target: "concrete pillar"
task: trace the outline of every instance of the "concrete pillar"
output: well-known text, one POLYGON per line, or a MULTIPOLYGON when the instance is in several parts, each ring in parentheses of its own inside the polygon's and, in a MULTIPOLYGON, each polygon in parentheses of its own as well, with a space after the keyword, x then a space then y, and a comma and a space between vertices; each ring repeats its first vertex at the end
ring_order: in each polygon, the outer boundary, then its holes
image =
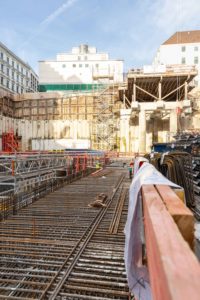
POLYGON ((153 120, 153 137, 152 142, 158 142, 158 120, 159 119, 155 118, 153 120))
POLYGON ((123 91, 123 108, 126 109, 126 108, 125 101, 126 103, 125 94, 125 88, 123 91))
POLYGON ((130 150, 130 129, 129 120, 130 122, 131 109, 121 109, 120 114, 120 152, 129 152, 130 150))
POLYGON ((132 101, 136 101, 136 84, 134 80, 133 86, 133 90, 132 101))
POLYGON ((170 111, 170 138, 171 138, 173 134, 177 132, 177 116, 176 109, 174 109, 170 111))
POLYGON ((158 88, 158 96, 160 102, 162 99, 162 84, 160 80, 158 88))
POLYGON ((141 110, 139 113, 139 152, 143 153, 146 152, 146 114, 145 110, 141 110))

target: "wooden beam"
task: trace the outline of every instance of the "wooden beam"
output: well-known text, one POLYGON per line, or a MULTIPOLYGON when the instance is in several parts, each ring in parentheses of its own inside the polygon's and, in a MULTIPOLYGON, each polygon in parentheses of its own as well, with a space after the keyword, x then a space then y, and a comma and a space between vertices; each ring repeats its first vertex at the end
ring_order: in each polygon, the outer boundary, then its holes
POLYGON ((128 104, 129 109, 131 106, 131 104, 129 100, 126 96, 125 94, 125 98, 128 104))
POLYGON ((176 91, 182 88, 185 84, 185 83, 175 89, 173 90, 169 93, 163 97, 162 96, 162 100, 163 100, 172 94, 176 91))
POLYGON ((162 99, 162 80, 159 81, 158 90, 158 96, 160 102, 162 99))
POLYGON ((136 85, 136 88, 142 91, 148 95, 152 97, 156 100, 159 100, 157 99, 159 98, 154 95, 148 92, 140 87, 136 85))
POLYGON ((136 101, 136 80, 134 80, 133 87, 133 94, 132 101, 136 101))
POLYGON ((186 300, 190 299, 195 300, 199 300, 200 290, 199 277, 200 279, 200 267, 197 259, 186 242, 185 242, 176 225, 166 208, 161 198, 156 189, 153 185, 143 185, 142 190, 144 213, 145 237, 147 252, 147 257, 150 280, 152 291, 153 300, 186 300))
POLYGON ((174 220, 186 242, 190 245, 191 249, 194 250, 194 217, 192 213, 170 187, 165 185, 156 185, 156 188, 163 201, 166 206, 167 209, 174 220))

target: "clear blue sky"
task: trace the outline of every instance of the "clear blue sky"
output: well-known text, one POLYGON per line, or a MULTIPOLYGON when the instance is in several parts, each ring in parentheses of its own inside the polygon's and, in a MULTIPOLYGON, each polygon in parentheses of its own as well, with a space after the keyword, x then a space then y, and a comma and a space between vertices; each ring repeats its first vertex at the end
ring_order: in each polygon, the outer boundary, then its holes
POLYGON ((139 67, 145 64, 151 64, 153 58, 160 44, 176 31, 198 29, 200 29, 200 0, 88 0, 0 0, 0 41, 26 61, 37 71, 38 61, 44 59, 55 58, 57 52, 66 52, 70 51, 71 47, 79 45, 81 43, 87 43, 92 46, 96 46, 99 51, 109 52, 111 58, 120 58, 125 60, 125 70, 134 67, 139 67))

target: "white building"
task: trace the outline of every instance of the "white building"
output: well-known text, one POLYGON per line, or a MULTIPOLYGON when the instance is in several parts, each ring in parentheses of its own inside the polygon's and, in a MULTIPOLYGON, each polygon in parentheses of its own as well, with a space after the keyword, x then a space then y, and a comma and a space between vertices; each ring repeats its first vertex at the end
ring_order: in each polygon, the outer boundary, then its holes
POLYGON ((8 92, 15 93, 34 92, 38 90, 38 77, 31 67, 22 60, 17 56, 3 44, 0 41, 0 90, 2 90, 8 92))
MULTIPOLYGON (((153 61, 153 65, 156 66, 164 64, 165 65, 196 65, 199 75, 200 73, 200 30, 195 30, 192 31, 177 32, 174 34, 160 46, 153 61)), ((195 77, 195 85, 200 85, 200 75, 195 77)))
POLYGON ((101 53, 96 51, 98 50, 94 47, 90 47, 87 45, 81 45, 78 47, 73 47, 71 53, 61 53, 57 55, 55 60, 51 60, 39 61, 39 81, 41 86, 51 89, 65 89, 64 85, 80 84, 84 84, 88 85, 98 83, 117 83, 123 81, 123 60, 115 60, 109 59, 108 53, 101 53))

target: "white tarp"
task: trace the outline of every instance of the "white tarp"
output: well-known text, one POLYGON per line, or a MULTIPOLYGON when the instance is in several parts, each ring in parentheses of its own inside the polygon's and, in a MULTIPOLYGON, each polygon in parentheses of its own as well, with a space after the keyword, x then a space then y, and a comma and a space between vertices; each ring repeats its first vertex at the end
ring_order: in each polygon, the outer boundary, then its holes
POLYGON ((130 187, 129 201, 128 214, 127 220, 125 228, 125 248, 124 255, 127 278, 130 291, 134 294, 137 300, 148 300, 152 299, 149 278, 148 270, 146 266, 142 264, 142 251, 143 229, 143 220, 141 202, 141 197, 140 190, 142 185, 147 184, 160 184, 180 188, 180 187, 170 181, 166 178, 159 172, 155 168, 155 167, 147 162, 144 162, 138 171, 139 162, 146 160, 143 158, 136 158, 134 171, 135 171, 134 177, 130 187))
POLYGON ((90 140, 86 139, 43 139, 32 139, 32 150, 38 150, 36 151, 43 150, 55 150, 74 149, 89 149, 90 147, 90 140))

